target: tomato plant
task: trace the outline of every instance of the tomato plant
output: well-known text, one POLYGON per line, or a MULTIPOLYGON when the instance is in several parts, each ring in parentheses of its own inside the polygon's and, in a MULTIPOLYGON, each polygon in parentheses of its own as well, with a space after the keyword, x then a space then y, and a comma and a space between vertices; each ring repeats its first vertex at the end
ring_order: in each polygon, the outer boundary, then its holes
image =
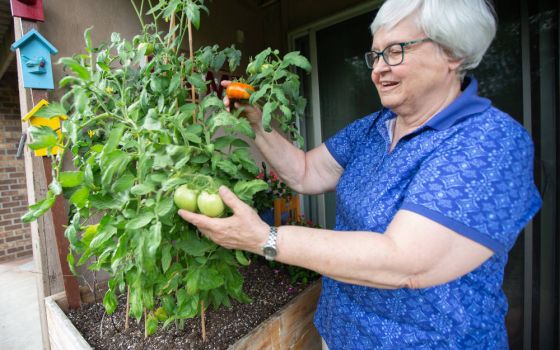
MULTIPOLYGON (((254 133, 248 121, 238 117, 242 111, 229 112, 216 92, 209 92, 205 78, 208 71, 228 70, 234 72, 239 64, 241 53, 233 47, 221 49, 216 45, 189 50, 189 57, 180 52, 186 34, 199 27, 201 12, 208 12, 202 0, 162 0, 154 4, 141 0, 131 1, 142 26, 142 32, 130 41, 113 32, 109 42, 94 46, 89 29, 84 32, 85 52, 59 60, 69 74, 60 80, 60 88, 66 91, 58 103, 51 103, 36 114, 48 118, 61 115, 69 116, 62 126, 62 138, 48 128, 30 128, 31 148, 61 148, 62 152, 53 157, 53 180, 44 199, 32 205, 22 219, 26 222, 35 220, 49 209, 60 194, 68 199, 71 209, 65 235, 70 244, 69 263, 75 274, 75 266, 85 265, 92 271, 106 270, 110 277, 103 301, 107 313, 111 314, 117 307, 117 294, 126 293, 129 313, 139 321, 144 318, 146 335, 153 334, 161 324, 182 327, 185 319, 201 315, 208 306, 230 305, 231 298, 243 302, 250 301, 242 289, 243 279, 238 270, 240 264, 249 263, 242 252, 225 249, 208 240, 193 226, 182 220, 177 214, 178 207, 193 208, 194 203, 209 216, 228 215, 216 192, 221 184, 230 187, 240 199, 251 205, 254 194, 267 189, 267 183, 255 178, 259 171, 242 137, 254 138, 254 133), (156 24, 163 18, 170 19, 170 31, 165 35, 156 24), (71 159, 74 170, 66 171, 61 167, 65 157, 71 159), (188 191, 201 192, 196 202, 188 191), (144 15, 152 16, 152 23, 144 23, 144 15)), ((298 93, 297 75, 289 70, 290 66, 307 68, 308 62, 296 52, 280 58, 277 51, 266 49, 252 63, 257 69, 249 78, 256 91, 250 98, 251 103, 263 103, 267 128, 273 114, 284 130, 295 131, 294 122, 304 104, 298 93), (260 70, 265 61, 272 66, 260 70)))

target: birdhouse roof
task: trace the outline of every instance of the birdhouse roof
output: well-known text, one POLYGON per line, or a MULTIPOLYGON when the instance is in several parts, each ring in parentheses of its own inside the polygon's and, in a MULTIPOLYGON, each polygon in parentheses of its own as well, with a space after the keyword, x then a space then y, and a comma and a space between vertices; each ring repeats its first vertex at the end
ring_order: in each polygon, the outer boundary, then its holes
POLYGON ((43 106, 48 105, 48 101, 47 101, 44 99, 43 99, 30 111, 24 116, 23 121, 27 121, 28 120, 36 114, 43 106))
POLYGON ((29 40, 33 39, 34 40, 39 40, 50 52, 53 55, 58 53, 58 50, 46 39, 38 32, 34 29, 32 29, 23 36, 17 41, 12 44, 11 46, 11 50, 14 51, 24 45, 29 40))

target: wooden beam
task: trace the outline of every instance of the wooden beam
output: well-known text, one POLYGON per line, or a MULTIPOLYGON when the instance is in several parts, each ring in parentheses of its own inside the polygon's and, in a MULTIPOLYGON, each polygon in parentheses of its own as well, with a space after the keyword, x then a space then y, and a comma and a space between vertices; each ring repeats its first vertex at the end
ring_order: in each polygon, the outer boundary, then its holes
MULTIPOLYGON (((79 306, 79 289, 77 281, 70 273, 66 259, 68 248, 64 235, 64 225, 68 222, 63 200, 60 196, 53 208, 35 222, 30 223, 31 230, 33 253, 37 275, 37 291, 43 342, 43 348, 50 349, 45 308, 45 298, 64 290, 69 298, 73 299, 74 307, 79 306), (78 299, 76 306, 76 294, 78 299)), ((30 205, 45 197, 51 178, 50 159, 45 160, 41 157, 35 157, 28 147, 24 147, 24 155, 28 200, 30 205)), ((16 54, 17 62, 20 106, 22 117, 26 115, 42 98, 49 100, 47 90, 40 90, 24 89, 23 84, 23 78, 20 57, 16 54)), ((16 41, 31 29, 37 29, 37 23, 14 17, 14 32, 16 41)), ((22 123, 22 133, 28 134, 28 123, 22 123)))

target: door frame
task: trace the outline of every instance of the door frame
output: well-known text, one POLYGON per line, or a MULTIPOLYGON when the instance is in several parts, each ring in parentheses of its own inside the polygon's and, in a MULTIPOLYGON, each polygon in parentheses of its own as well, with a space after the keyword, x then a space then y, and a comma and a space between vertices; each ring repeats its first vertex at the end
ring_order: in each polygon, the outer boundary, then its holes
MULTIPOLYGON (((310 101, 312 120, 312 131, 314 143, 309 145, 309 149, 319 146, 322 142, 320 103, 319 78, 317 53, 316 32, 325 28, 378 9, 385 0, 367 0, 360 4, 346 10, 310 23, 288 32, 288 45, 289 51, 295 51, 296 40, 307 36, 309 43, 310 62, 312 67, 311 74, 311 96, 310 101)), ((317 200, 317 220, 319 225, 326 228, 326 218, 325 195, 321 194, 316 196, 317 200)), ((309 211, 309 201, 304 201, 304 213, 309 211)), ((301 125, 300 119, 296 124, 301 125)))

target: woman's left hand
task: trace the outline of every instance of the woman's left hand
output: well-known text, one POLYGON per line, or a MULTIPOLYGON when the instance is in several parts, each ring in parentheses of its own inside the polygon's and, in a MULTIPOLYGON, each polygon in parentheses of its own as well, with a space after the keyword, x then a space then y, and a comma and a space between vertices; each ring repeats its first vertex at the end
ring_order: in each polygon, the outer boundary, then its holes
POLYGON ((211 218, 202 214, 198 214, 184 210, 179 210, 179 215, 185 220, 198 227, 199 231, 216 243, 228 249, 240 249, 258 254, 262 254, 262 247, 265 243, 268 237, 269 227, 266 223, 262 221, 256 212, 252 208, 242 201, 230 190, 226 186, 221 186, 219 190, 220 195, 225 204, 233 210, 233 215, 226 218, 211 218))

